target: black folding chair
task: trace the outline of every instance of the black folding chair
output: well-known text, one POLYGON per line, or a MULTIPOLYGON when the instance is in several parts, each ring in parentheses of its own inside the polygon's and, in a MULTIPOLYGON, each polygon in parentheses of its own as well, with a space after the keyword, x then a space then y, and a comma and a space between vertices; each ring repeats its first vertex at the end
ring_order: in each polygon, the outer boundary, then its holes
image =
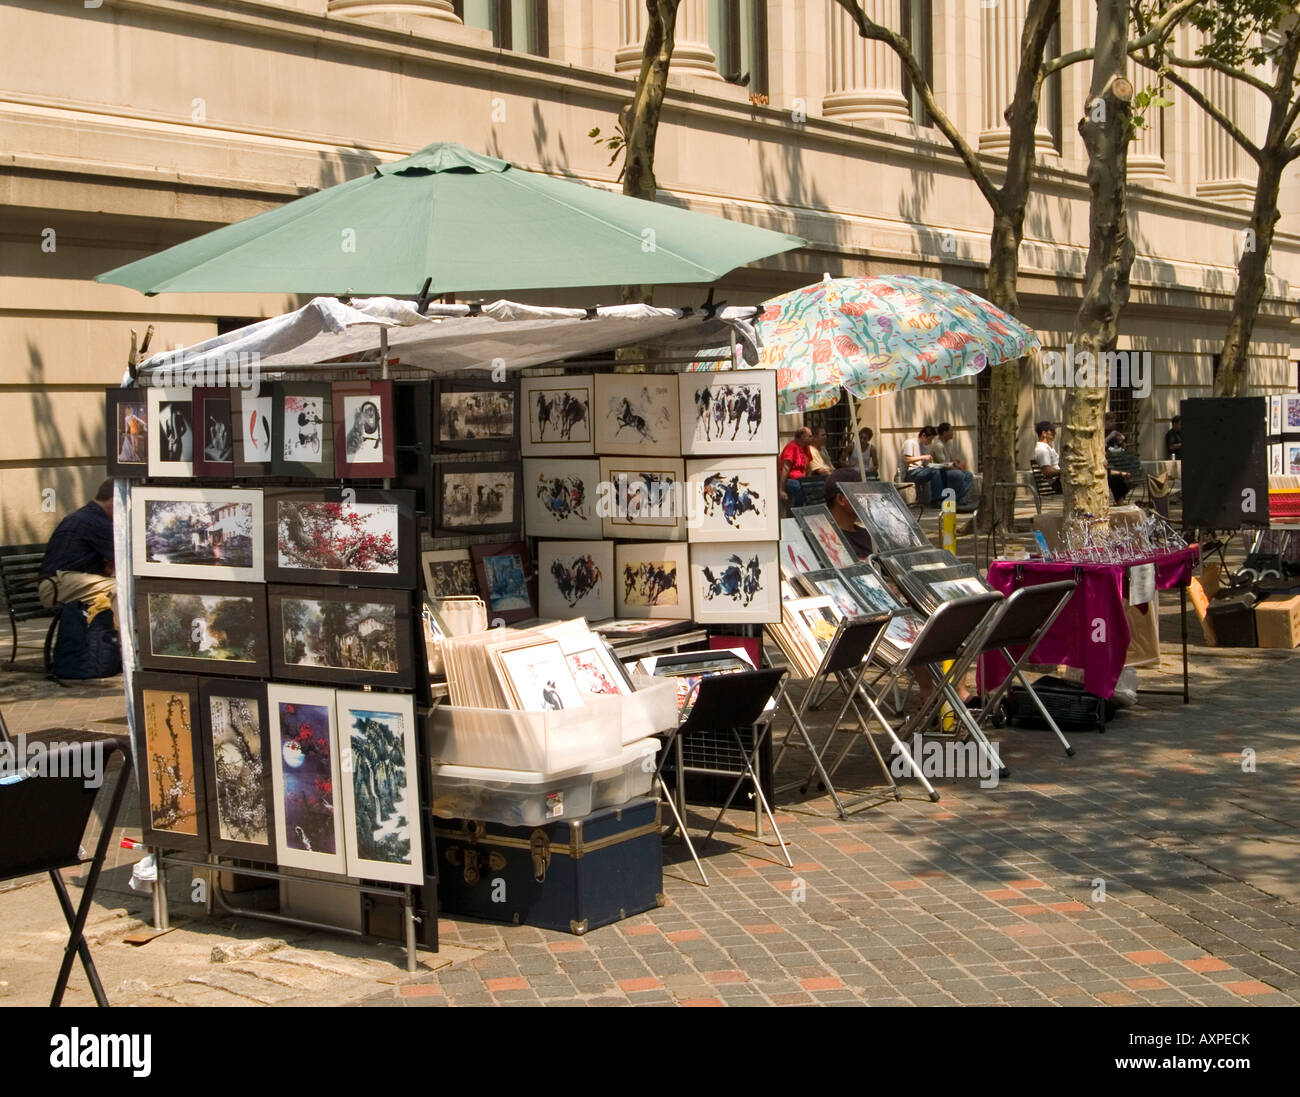
POLYGON ((703 843, 708 844, 746 777, 751 781, 762 810, 767 817, 780 844, 788 866, 793 867, 793 863, 755 769, 763 740, 770 729, 758 731, 765 709, 785 674, 783 669, 768 669, 709 675, 702 677, 692 692, 693 702, 686 717, 676 729, 667 733, 656 769, 656 780, 704 882, 708 887, 708 879, 687 831, 685 820, 685 772, 683 741, 692 734, 729 730, 742 766, 740 771, 692 765, 689 772, 719 776, 735 776, 735 781, 703 843), (675 761, 676 796, 669 795, 663 784, 662 773, 671 751, 675 761), (741 727, 754 727, 752 750, 746 747, 739 733, 741 727))
POLYGON ((1066 607, 1077 586, 1073 579, 1018 588, 1008 597, 999 618, 984 641, 980 656, 981 662, 988 654, 997 653, 1005 659, 1010 668, 1003 682, 985 695, 977 720, 982 723, 990 720, 1013 684, 1017 681, 1027 693, 1070 757, 1074 755, 1073 749, 1024 674, 1023 669, 1030 661, 1036 646, 1066 607), (1010 649, 1023 646, 1021 653, 1017 658, 1010 649))
MULTIPOLYGON (((50 1005, 61 1005, 75 957, 79 956, 98 1006, 109 1005, 83 932, 130 776, 131 758, 125 739, 70 729, 43 730, 38 738, 57 744, 44 753, 43 774, 16 773, 0 779, 0 882, 48 872, 70 931, 50 1005), (88 859, 82 851, 82 842, 100 790, 85 779, 86 752, 101 743, 100 775, 105 777, 114 754, 123 755, 115 785, 111 788, 95 851, 88 859), (89 864, 80 904, 74 907, 59 870, 89 864)), ((0 718, 0 735, 9 738, 0 718)))

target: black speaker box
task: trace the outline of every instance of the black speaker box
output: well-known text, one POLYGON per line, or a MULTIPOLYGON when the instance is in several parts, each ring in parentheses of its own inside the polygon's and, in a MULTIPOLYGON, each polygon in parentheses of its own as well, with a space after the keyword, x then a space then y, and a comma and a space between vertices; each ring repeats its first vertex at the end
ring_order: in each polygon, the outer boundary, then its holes
POLYGON ((1231 530, 1269 526, 1266 429, 1266 397, 1248 398, 1198 398, 1181 400, 1183 444, 1182 452, 1183 528, 1231 530))

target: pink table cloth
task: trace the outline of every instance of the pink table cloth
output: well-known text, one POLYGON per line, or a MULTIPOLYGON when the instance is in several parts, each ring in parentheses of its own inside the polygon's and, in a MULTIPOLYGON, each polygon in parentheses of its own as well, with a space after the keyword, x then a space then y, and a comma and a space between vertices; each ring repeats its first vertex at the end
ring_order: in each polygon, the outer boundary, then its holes
MULTIPOLYGON (((1085 689, 1106 699, 1112 696, 1124 665, 1131 637, 1125 609, 1129 568, 1154 562, 1157 591, 1186 586, 1199 559, 1199 547, 1193 546, 1183 550, 1121 564, 994 560, 990 565, 988 575, 990 586, 1008 596, 1018 588, 1074 578, 1080 583, 1064 610, 1036 647, 1032 661, 1042 664, 1060 664, 1083 669, 1085 689)), ((981 660, 981 689, 997 688, 1011 669, 1002 655, 993 652, 981 660)), ((1011 651, 1018 658, 1023 649, 1011 651)))

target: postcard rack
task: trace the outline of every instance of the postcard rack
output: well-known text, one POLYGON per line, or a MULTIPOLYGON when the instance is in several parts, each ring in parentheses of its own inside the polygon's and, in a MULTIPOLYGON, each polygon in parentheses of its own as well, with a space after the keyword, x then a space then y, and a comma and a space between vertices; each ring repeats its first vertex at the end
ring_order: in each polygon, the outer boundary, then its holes
POLYGON ((209 914, 214 904, 228 914, 302 928, 360 937, 370 936, 365 927, 357 929, 274 912, 257 910, 231 903, 220 886, 221 873, 285 882, 309 883, 352 892, 359 897, 378 896, 397 899, 402 906, 407 972, 417 972, 417 949, 420 943, 417 925, 428 921, 424 944, 437 952, 437 927, 436 902, 430 903, 426 900, 422 909, 414 885, 388 885, 344 879, 322 875, 307 876, 261 865, 218 863, 223 860, 213 855, 204 860, 155 847, 157 866, 157 881, 154 886, 154 927, 159 933, 171 929, 164 871, 169 864, 208 872, 206 909, 209 914))
MULTIPOLYGON (((899 801, 902 794, 870 732, 870 722, 858 699, 885 730, 898 749, 910 759, 910 755, 863 682, 872 660, 893 614, 883 614, 878 616, 842 619, 816 671, 807 678, 802 697, 795 701, 788 680, 783 683, 777 697, 792 717, 773 766, 777 769, 788 750, 807 750, 813 764, 806 777, 777 788, 778 793, 795 789, 806 793, 815 777, 829 794, 841 820, 853 812, 891 797, 899 801), (856 726, 842 730, 847 734, 865 738, 885 778, 886 785, 846 803, 836 789, 824 761, 849 712, 856 726), (805 721, 812 702, 826 686, 844 693, 844 700, 821 747, 817 746, 805 721)), ((793 669, 802 666, 797 653, 788 649, 776 633, 769 632, 793 669)), ((932 800, 938 800, 938 793, 921 777, 932 800)), ((851 739, 841 753, 841 763, 852 745, 851 739)))

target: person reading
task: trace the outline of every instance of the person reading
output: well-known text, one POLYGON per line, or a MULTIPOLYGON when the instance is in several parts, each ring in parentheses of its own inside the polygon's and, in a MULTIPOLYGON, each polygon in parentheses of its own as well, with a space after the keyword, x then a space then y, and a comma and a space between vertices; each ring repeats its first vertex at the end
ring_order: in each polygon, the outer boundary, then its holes
POLYGON ((900 461, 903 481, 919 484, 927 482, 930 486, 930 503, 935 506, 941 505, 946 482, 945 470, 933 467, 929 446, 938 433, 933 426, 926 425, 921 428, 916 436, 903 444, 900 461))
POLYGON ((50 538, 38 574, 37 597, 45 609, 53 609, 55 604, 76 601, 93 602, 100 597, 107 598, 115 612, 113 512, 114 480, 105 479, 93 499, 61 521, 50 538))

